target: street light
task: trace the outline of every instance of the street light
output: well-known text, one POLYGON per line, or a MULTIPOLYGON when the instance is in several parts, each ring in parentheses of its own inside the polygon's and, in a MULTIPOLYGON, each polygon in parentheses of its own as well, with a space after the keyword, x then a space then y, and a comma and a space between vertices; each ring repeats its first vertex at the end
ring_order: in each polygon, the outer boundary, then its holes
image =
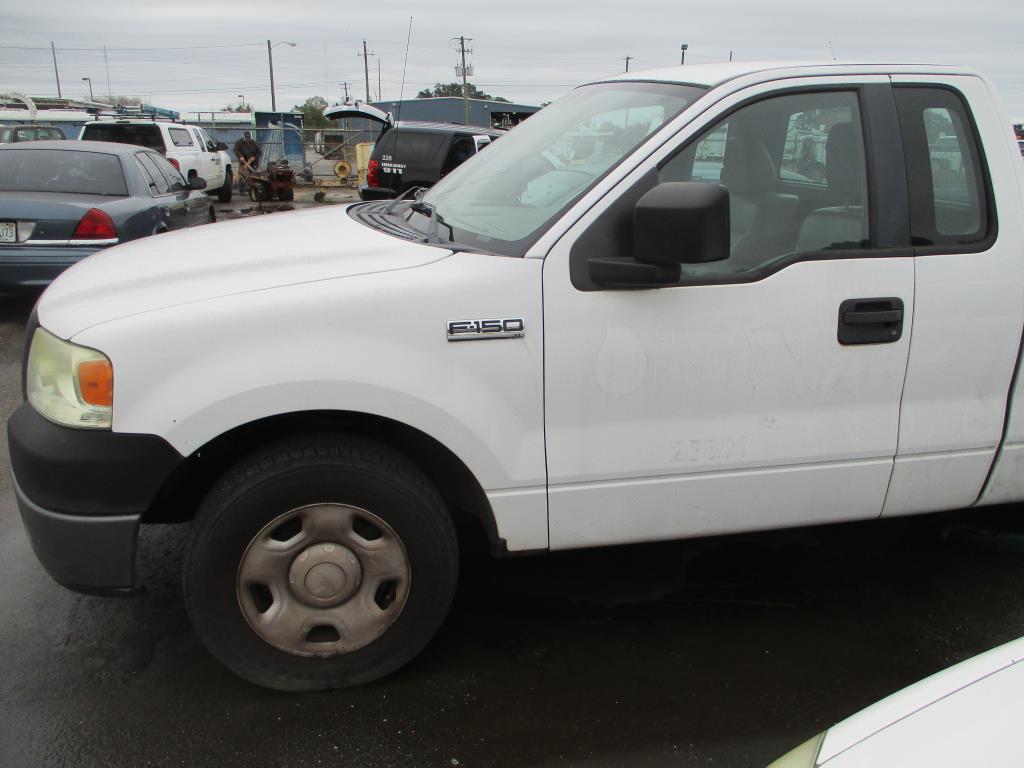
POLYGON ((240 110, 245 106, 245 102, 244 95, 242 94, 238 94, 238 98, 240 99, 239 110, 240 110))
POLYGON ((688 48, 688 44, 682 44, 681 47, 681 64, 682 66, 685 62, 685 53, 688 48))
POLYGON ((272 111, 276 112, 276 98, 274 82, 273 64, 272 53, 272 48, 282 44, 283 44, 293 47, 297 46, 295 42, 279 42, 272 45, 271 41, 268 38, 267 45, 270 79, 272 103, 272 111))
POLYGON ((94 101, 93 94, 91 79, 90 77, 82 77, 83 82, 84 81, 88 81, 89 83, 90 101, 94 101))

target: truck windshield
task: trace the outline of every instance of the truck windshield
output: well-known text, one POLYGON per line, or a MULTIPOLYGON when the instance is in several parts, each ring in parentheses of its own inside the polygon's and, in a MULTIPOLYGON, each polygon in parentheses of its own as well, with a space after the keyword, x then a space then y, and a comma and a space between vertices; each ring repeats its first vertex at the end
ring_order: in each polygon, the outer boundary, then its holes
POLYGON ((421 199, 426 205, 408 210, 409 223, 426 232, 430 217, 421 211, 433 210, 444 223, 451 239, 465 245, 510 256, 522 256, 553 220, 650 135, 706 92, 703 88, 685 85, 644 82, 613 82, 584 86, 537 113, 483 152, 445 177, 421 199))

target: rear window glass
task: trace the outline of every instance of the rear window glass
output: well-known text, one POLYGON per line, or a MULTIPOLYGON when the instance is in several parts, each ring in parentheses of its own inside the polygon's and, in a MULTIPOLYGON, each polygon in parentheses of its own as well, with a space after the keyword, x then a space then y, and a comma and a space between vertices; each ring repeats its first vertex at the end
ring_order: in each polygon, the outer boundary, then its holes
POLYGON ((165 148, 158 125, 112 124, 93 124, 85 126, 81 138, 84 140, 103 141, 142 146, 162 152, 165 148))
POLYGON ((0 191, 43 192, 125 196, 127 192, 120 162, 118 156, 84 151, 15 149, 0 150, 0 191))

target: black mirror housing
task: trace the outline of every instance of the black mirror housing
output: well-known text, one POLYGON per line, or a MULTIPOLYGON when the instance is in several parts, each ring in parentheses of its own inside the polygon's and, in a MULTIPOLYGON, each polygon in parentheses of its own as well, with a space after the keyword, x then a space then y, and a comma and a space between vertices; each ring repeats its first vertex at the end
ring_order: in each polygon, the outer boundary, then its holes
POLYGON ((217 151, 227 151, 228 147, 226 143, 219 141, 221 142, 217 142, 215 146, 217 151))
POLYGON ((709 263, 728 259, 730 254, 730 227, 728 190, 722 185, 697 182, 667 182, 659 184, 642 196, 635 206, 633 220, 633 259, 642 263, 663 265, 709 263))
POLYGON ((189 176, 188 188, 192 190, 204 190, 207 186, 205 179, 196 175, 189 176))

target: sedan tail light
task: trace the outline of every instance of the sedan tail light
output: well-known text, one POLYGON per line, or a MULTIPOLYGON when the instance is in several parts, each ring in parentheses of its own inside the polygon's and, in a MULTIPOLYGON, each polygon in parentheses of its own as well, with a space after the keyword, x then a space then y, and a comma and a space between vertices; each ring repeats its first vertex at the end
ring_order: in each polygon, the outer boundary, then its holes
POLYGON ((379 176, 381 168, 380 162, 372 158, 369 162, 367 172, 367 184, 371 187, 380 187, 380 178, 379 176))
POLYGON ((109 215, 100 209, 94 208, 88 210, 79 222, 72 236, 72 240, 108 240, 117 238, 117 231, 113 221, 109 215))

